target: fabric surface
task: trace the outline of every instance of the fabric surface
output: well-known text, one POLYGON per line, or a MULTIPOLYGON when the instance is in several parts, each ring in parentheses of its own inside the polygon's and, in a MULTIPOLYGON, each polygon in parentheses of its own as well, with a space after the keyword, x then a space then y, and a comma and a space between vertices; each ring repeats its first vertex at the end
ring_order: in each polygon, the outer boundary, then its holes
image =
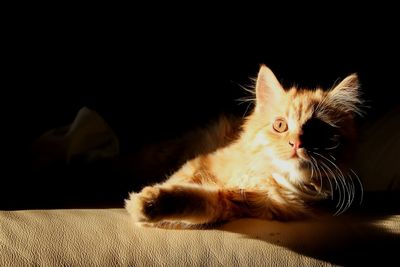
POLYGON ((320 266, 333 265, 359 265, 365 263, 389 263, 398 257, 393 250, 398 249, 400 244, 400 215, 382 216, 361 215, 349 217, 328 217, 299 222, 282 222, 245 219, 229 223, 213 229, 191 230, 170 230, 135 226, 124 209, 107 209, 85 210, 54 210, 0 211, 0 266, 217 266, 287 266, 316 265, 320 266))

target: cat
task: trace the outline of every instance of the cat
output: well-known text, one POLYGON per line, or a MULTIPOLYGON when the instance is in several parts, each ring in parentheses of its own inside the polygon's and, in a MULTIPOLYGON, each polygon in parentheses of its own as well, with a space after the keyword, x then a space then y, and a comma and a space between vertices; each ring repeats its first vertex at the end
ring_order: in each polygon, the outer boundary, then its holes
POLYGON ((222 118, 208 130, 206 142, 200 144, 203 152, 187 162, 164 182, 145 187, 138 193, 132 192, 125 201, 125 207, 135 222, 156 226, 178 224, 190 226, 201 226, 224 222, 245 217, 281 220, 291 220, 311 216, 316 213, 317 204, 326 200, 337 200, 336 215, 344 212, 354 200, 357 187, 362 189, 361 181, 355 173, 346 166, 351 154, 356 137, 355 122, 356 115, 362 115, 362 102, 359 82, 357 74, 351 74, 330 90, 316 89, 312 90, 293 87, 285 90, 271 70, 266 65, 261 65, 256 81, 254 95, 255 107, 251 114, 244 118, 239 128, 227 118, 222 118))

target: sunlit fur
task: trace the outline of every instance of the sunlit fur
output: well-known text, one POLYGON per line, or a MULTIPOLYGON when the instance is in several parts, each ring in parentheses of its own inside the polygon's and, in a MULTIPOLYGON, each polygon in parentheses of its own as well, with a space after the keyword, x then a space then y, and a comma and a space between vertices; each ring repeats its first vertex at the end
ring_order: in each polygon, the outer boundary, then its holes
POLYGON ((316 89, 309 90, 292 87, 284 90, 270 69, 261 65, 254 92, 255 108, 251 114, 244 119, 240 130, 232 135, 228 119, 221 119, 219 123, 213 125, 207 140, 196 144, 202 147, 200 151, 213 151, 209 153, 202 153, 186 163, 164 182, 147 187, 138 193, 131 193, 126 203, 126 208, 136 222, 147 223, 160 226, 183 224, 194 226, 227 221, 237 218, 248 217, 283 220, 299 218, 313 214, 313 203, 324 199, 331 198, 337 201, 337 213, 341 213, 348 208, 354 199, 356 188, 361 186, 358 177, 344 163, 348 158, 355 135, 353 123, 354 115, 360 114, 359 83, 355 74, 349 76, 331 90, 316 89), (310 145, 320 137, 320 124, 327 129, 326 134, 329 140, 322 140, 319 147, 294 147, 304 138, 310 145), (273 123, 278 118, 287 122, 287 132, 278 132, 274 130, 273 123), (229 131, 229 139, 222 136, 229 131), (317 125, 313 131, 313 119, 317 125), (225 142, 219 146, 215 142, 225 142))

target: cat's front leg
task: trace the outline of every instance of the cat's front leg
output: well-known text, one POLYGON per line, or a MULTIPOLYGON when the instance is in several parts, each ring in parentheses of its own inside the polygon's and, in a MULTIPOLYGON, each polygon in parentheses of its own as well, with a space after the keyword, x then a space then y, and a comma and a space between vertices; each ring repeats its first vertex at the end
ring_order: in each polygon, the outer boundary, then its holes
POLYGON ((126 201, 126 207, 128 211, 137 222, 149 222, 172 221, 186 222, 192 224, 199 224, 212 223, 234 215, 230 214, 231 209, 227 207, 230 205, 223 196, 218 188, 212 188, 202 187, 195 185, 157 185, 150 187, 146 187, 139 193, 132 193, 129 200, 126 201))

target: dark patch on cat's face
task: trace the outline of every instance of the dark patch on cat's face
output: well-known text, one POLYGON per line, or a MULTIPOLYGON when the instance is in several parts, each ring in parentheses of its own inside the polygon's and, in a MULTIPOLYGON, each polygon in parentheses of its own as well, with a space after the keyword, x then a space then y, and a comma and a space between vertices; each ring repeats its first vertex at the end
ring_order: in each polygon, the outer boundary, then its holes
POLYGON ((300 137, 304 147, 309 151, 322 151, 320 152, 328 151, 332 152, 338 150, 340 143, 340 133, 337 127, 334 127, 318 118, 315 117, 310 119, 303 125, 302 130, 303 133, 300 137))

